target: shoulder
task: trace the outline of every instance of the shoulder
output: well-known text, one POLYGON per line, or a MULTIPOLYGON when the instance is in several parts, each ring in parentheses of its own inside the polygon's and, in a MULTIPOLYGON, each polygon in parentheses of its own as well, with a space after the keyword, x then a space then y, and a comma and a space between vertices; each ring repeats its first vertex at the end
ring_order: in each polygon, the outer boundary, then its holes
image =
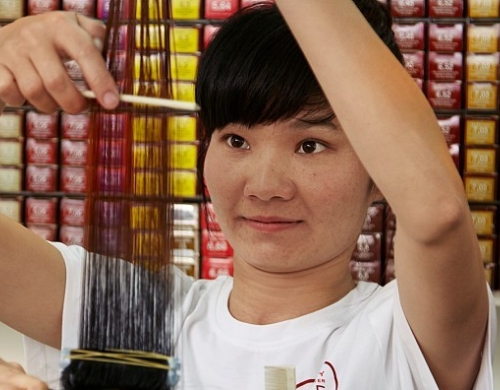
POLYGON ((356 305, 358 306, 358 312, 365 314, 375 313, 386 308, 390 308, 399 299, 397 287, 395 280, 383 286, 376 283, 359 281, 355 289, 351 294, 350 300, 356 305))
POLYGON ((50 242, 61 254, 64 261, 66 272, 66 289, 65 294, 68 295, 68 286, 76 286, 76 288, 81 288, 80 280, 83 272, 83 260, 87 251, 81 246, 77 245, 67 245, 63 243, 59 242, 50 242))
POLYGON ((358 282, 357 288, 364 293, 365 297, 364 302, 358 311, 359 317, 371 327, 375 333, 387 335, 394 330, 395 317, 401 315, 404 320, 399 298, 399 294, 397 281, 393 280, 387 284, 382 286, 371 283, 363 282, 358 282))
POLYGON ((397 289, 397 285, 394 281, 382 286, 376 283, 359 281, 354 289, 338 303, 344 310, 344 318, 346 329, 362 329, 373 336, 378 334, 384 337, 388 337, 393 328, 392 324, 394 319, 394 308, 399 305, 399 298, 397 289))
POLYGON ((53 242, 47 241, 52 245, 58 249, 63 257, 65 263, 72 262, 80 261, 83 257, 86 252, 82 246, 76 245, 67 245, 63 243, 59 242, 53 242))
POLYGON ((394 340, 395 333, 400 333, 407 335, 409 327, 404 318, 399 300, 398 287, 396 282, 393 281, 383 286, 369 282, 358 282, 355 290, 345 297, 343 305, 349 309, 347 314, 351 319, 346 322, 344 330, 346 335, 359 340, 360 338, 367 343, 373 343, 380 351, 384 356, 394 340))
MULTIPOLYGON (((77 280, 81 278, 83 271, 84 260, 88 252, 81 246, 77 245, 69 245, 59 242, 49 242, 59 250, 64 260, 66 268, 66 276, 67 280, 77 280)), ((202 294, 208 290, 209 291, 212 284, 216 287, 224 278, 215 283, 210 280, 197 280, 189 276, 180 269, 174 266, 171 271, 174 279, 174 284, 177 292, 183 296, 190 292, 194 294, 202 294)))
MULTIPOLYGON (((194 279, 177 267, 172 266, 170 270, 170 275, 172 279, 174 291, 170 298, 173 298, 178 310, 182 310, 185 315, 195 310, 195 308, 201 305, 211 297, 215 297, 228 280, 232 281, 232 278, 220 277, 215 280, 194 279)), ((66 271, 66 282, 64 306, 63 314, 65 318, 79 318, 79 303, 82 298, 82 285, 84 270, 85 259, 88 253, 83 247, 75 245, 66 245, 62 243, 52 242, 52 244, 60 251, 65 263, 66 271)), ((73 323, 72 320, 65 324, 73 323)))

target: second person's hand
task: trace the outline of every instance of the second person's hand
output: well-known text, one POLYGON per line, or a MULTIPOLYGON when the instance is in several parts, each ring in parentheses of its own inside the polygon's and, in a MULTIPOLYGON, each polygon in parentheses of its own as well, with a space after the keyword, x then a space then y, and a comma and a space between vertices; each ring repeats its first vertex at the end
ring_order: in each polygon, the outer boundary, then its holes
POLYGON ((0 389, 5 390, 49 390, 46 384, 34 377, 27 375, 22 367, 16 363, 9 363, 1 359, 0 360, 0 389))

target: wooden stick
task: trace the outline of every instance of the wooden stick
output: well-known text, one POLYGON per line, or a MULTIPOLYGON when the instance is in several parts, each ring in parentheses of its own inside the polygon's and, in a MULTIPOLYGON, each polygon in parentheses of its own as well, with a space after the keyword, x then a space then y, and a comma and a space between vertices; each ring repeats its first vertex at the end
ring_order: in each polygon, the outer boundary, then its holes
MULTIPOLYGON (((125 102, 153 106, 157 106, 174 109, 186 111, 199 111, 199 107, 196 103, 185 101, 152 97, 122 94, 118 96, 122 102, 125 102)), ((81 91, 81 92, 86 98, 95 99, 96 97, 95 93, 89 90, 81 91)))

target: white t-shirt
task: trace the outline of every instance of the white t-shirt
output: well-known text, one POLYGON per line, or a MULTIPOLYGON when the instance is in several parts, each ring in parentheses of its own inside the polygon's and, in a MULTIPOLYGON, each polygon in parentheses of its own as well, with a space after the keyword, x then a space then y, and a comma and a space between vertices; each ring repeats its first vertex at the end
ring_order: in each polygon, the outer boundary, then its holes
MULTIPOLYGON (((399 302, 396 280, 382 287, 373 283, 359 282, 356 288, 339 301, 320 310, 298 318, 269 325, 251 325, 234 319, 228 309, 228 298, 233 285, 231 277, 220 277, 214 281, 205 280, 193 281, 181 276, 181 285, 184 295, 179 319, 182 325, 177 344, 177 354, 181 361, 181 381, 175 389, 198 390, 265 390, 264 366, 291 365, 296 369, 297 389, 304 390, 355 390, 421 390, 438 388, 405 318, 399 302)), ((66 262, 67 272, 66 294, 64 303, 62 344, 64 348, 77 348, 83 251, 80 247, 68 247, 58 244, 66 262)), ((60 352, 25 338, 27 368, 30 373, 47 381, 52 388, 58 388, 60 352)), ((490 322, 487 339, 484 348, 482 365, 474 390, 493 390, 492 362, 496 331, 495 306, 490 292, 490 322)))

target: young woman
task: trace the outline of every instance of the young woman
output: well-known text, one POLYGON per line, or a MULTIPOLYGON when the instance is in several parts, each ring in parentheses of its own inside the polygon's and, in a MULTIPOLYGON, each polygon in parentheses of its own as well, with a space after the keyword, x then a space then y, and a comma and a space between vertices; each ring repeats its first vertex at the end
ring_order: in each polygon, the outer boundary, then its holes
MULTIPOLYGON (((294 365, 299 389, 493 389, 491 364, 495 316, 463 187, 430 105, 402 66, 387 14, 377 1, 276 0, 277 5, 260 6, 239 13, 220 29, 200 64, 197 86, 201 122, 207 133, 202 143, 201 169, 223 231, 234 249, 234 277, 183 283, 184 292, 178 348, 183 367, 179 389, 263 389, 265 365, 294 365), (369 204, 385 197, 398 218, 395 257, 397 280, 383 287, 352 280, 348 264, 369 204)), ((41 381, 8 364, 0 365, 0 383, 9 389, 43 388, 42 380, 57 386, 59 348, 76 347, 82 248, 46 243, 14 223, 0 218, 0 320, 27 335, 28 367, 41 381)), ((25 99, 42 110, 51 111, 59 107, 72 113, 84 109, 86 102, 72 86, 61 64, 61 58, 72 57, 80 63, 88 82, 104 106, 111 109, 117 104, 115 88, 93 42, 104 35, 100 24, 75 14, 55 13, 20 20, 0 30, 0 102, 20 105, 25 99)))

